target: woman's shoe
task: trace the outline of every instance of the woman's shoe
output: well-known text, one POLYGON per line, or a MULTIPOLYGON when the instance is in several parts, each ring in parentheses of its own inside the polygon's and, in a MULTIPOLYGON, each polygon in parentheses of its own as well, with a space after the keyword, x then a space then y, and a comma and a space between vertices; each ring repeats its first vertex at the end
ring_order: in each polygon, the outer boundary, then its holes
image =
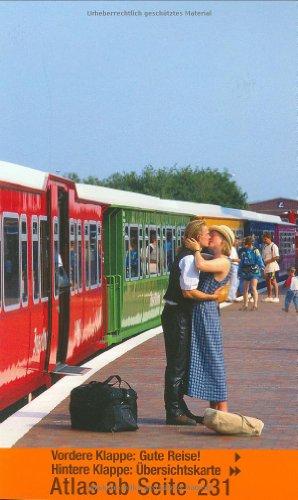
POLYGON ((253 306, 251 309, 251 311, 255 311, 258 310, 258 307, 254 305, 253 306))
POLYGON ((247 305, 243 305, 240 309, 240 311, 247 311, 248 310, 248 306, 247 305))

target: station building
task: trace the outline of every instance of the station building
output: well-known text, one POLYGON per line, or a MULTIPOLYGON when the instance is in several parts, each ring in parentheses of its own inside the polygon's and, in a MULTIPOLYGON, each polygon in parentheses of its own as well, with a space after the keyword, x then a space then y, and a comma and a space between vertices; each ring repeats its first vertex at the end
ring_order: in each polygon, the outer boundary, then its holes
POLYGON ((256 212, 260 213, 273 215, 280 216, 283 221, 293 223, 298 225, 298 199, 291 199, 279 197, 280 198, 275 198, 261 201, 253 202, 249 203, 249 209, 256 212))

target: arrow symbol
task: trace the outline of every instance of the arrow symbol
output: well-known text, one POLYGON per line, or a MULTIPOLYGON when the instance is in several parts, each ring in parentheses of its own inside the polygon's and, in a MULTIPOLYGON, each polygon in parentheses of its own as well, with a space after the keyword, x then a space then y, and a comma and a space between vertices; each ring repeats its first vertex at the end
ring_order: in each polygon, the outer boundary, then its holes
POLYGON ((235 476, 239 474, 241 471, 240 469, 236 467, 234 468, 230 467, 230 474, 229 474, 230 476, 235 475, 235 476))
POLYGON ((235 462, 239 460, 241 457, 238 453, 235 453, 235 454, 234 458, 235 462))

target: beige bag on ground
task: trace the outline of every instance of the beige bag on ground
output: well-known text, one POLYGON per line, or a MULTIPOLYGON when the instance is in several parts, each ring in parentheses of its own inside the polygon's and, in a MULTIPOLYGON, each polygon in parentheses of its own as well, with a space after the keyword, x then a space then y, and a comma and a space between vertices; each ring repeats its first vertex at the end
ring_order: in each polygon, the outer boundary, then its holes
POLYGON ((232 413, 215 410, 211 408, 207 408, 204 413, 203 422, 204 425, 209 428, 220 434, 233 434, 255 436, 259 436, 261 433, 264 426, 264 423, 260 420, 256 418, 244 416, 240 414, 236 413, 232 413))

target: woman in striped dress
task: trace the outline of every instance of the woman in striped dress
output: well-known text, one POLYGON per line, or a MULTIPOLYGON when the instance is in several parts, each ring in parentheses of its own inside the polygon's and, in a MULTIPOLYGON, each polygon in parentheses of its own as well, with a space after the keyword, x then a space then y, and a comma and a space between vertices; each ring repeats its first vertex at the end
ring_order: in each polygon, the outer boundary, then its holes
MULTIPOLYGON (((222 411, 228 411, 227 396, 227 390, 223 351, 221 326, 218 305, 214 302, 196 302, 193 310, 189 370, 188 395, 194 397, 210 401, 210 407, 222 411)), ((198 289, 206 293, 213 293, 218 288, 223 286, 229 281, 231 264, 228 257, 234 242, 234 233, 228 226, 222 225, 210 226, 210 242, 209 247, 213 252, 214 260, 205 260, 200 253, 201 249, 197 242, 191 239, 185 240, 185 246, 195 252, 195 265, 200 272, 200 280, 198 289)))

